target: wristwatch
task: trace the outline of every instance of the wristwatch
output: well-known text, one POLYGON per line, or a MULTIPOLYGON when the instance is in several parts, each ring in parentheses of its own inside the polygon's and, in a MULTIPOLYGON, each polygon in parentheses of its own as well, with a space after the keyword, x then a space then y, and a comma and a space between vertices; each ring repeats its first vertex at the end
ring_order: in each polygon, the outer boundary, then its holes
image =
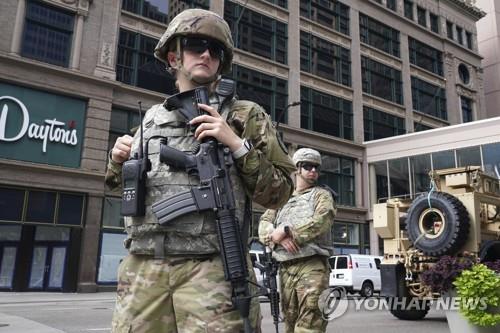
POLYGON ((233 159, 238 159, 246 155, 252 148, 253 147, 251 143, 246 139, 244 139, 241 147, 232 153, 233 159))

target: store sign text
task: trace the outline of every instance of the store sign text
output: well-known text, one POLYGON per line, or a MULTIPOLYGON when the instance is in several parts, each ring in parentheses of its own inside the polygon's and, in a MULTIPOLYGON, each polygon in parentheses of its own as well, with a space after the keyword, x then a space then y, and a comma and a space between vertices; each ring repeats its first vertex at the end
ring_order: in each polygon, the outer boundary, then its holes
POLYGON ((43 153, 46 153, 47 147, 47 142, 52 142, 75 146, 78 144, 77 130, 74 127, 74 122, 70 122, 69 129, 62 128, 67 124, 56 119, 45 119, 43 124, 29 123, 29 113, 27 108, 21 101, 14 97, 8 96, 1 96, 0 100, 10 100, 17 103, 22 113, 22 125, 19 131, 16 135, 9 137, 6 136, 6 129, 9 110, 8 105, 4 104, 0 112, 0 141, 12 142, 17 141, 27 134, 29 138, 33 139, 42 140, 43 144, 42 149, 43 153))

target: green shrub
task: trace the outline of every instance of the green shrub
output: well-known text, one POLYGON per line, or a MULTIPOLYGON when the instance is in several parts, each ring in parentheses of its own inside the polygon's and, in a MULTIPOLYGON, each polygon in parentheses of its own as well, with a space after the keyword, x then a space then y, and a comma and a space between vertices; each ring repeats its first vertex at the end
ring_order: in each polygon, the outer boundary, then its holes
POLYGON ((457 277, 453 283, 457 289, 457 293, 460 298, 460 312, 473 324, 481 326, 492 326, 500 324, 500 313, 489 312, 494 308, 500 308, 500 276, 483 264, 473 265, 471 269, 465 270, 457 277), (470 300, 481 300, 478 306, 471 306, 470 300), (486 310, 484 305, 487 305, 486 310))

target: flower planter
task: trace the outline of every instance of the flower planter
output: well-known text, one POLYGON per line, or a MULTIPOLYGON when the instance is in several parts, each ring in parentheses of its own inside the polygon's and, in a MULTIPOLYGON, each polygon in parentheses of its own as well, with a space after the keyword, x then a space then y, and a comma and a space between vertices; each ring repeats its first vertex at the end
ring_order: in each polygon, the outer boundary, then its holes
MULTIPOLYGON (((468 319, 463 316, 458 309, 454 310, 453 309, 449 309, 445 311, 448 324, 449 325, 450 333, 496 333, 500 332, 500 325, 490 326, 479 326, 471 324, 468 319)), ((452 290, 451 292, 446 292, 442 298, 455 297, 457 296, 456 290, 452 290)), ((496 308, 495 314, 500 312, 500 308, 496 308)))

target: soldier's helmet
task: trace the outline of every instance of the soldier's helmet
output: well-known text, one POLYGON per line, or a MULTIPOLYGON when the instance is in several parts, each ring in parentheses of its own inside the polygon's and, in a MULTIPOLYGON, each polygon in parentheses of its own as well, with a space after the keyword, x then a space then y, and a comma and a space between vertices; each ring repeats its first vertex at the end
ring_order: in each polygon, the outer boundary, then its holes
POLYGON ((187 9, 176 16, 170 23, 167 29, 156 46, 154 53, 155 57, 165 63, 168 69, 170 66, 167 59, 167 52, 173 50, 171 47, 172 42, 175 42, 177 37, 190 36, 198 36, 212 39, 221 43, 224 48, 224 54, 220 68, 222 73, 229 73, 231 70, 234 48, 230 29, 226 21, 216 13, 207 10, 199 9, 187 9))
POLYGON ((309 148, 299 148, 294 154, 292 159, 295 166, 298 166, 299 163, 308 163, 315 164, 321 166, 322 160, 321 161, 321 156, 319 152, 313 149, 309 148))

